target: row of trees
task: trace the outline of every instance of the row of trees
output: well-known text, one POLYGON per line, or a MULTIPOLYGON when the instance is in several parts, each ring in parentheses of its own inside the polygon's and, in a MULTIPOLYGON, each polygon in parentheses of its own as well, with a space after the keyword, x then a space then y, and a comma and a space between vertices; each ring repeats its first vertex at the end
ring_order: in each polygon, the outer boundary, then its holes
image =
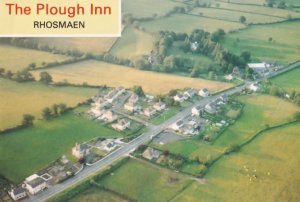
POLYGON ((34 79, 31 73, 27 70, 18 71, 15 73, 11 72, 13 71, 7 70, 7 72, 4 68, 0 68, 0 77, 1 77, 13 80, 19 82, 35 81, 34 80, 34 79))
POLYGON ((42 110, 42 118, 46 120, 48 120, 54 117, 56 117, 65 113, 68 111, 68 108, 66 104, 62 103, 58 104, 51 105, 53 106, 51 107, 47 107, 42 110))

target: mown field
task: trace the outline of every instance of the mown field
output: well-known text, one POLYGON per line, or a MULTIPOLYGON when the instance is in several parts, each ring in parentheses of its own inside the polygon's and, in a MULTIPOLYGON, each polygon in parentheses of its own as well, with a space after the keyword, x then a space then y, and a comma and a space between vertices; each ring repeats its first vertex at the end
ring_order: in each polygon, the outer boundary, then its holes
POLYGON ((207 176, 208 182, 205 186, 199 186, 195 183, 189 187, 173 201, 185 201, 189 202, 196 201, 300 201, 300 195, 298 191, 300 184, 300 176, 299 172, 300 166, 300 156, 298 151, 299 145, 299 134, 300 124, 298 123, 263 133, 252 142, 244 147, 237 153, 232 154, 223 158, 212 167, 207 176))
POLYGON ((36 50, 19 48, 19 47, 10 46, 1 44, 0 47, 0 67, 7 69, 5 70, 10 70, 13 72, 24 69, 24 68, 28 67, 28 65, 32 63, 36 63, 37 66, 39 66, 44 62, 52 62, 59 61, 57 62, 63 61, 69 58, 69 57, 62 55, 53 54, 46 52, 36 50))
POLYGON ((0 174, 13 182, 18 183, 26 177, 43 168, 64 154, 71 156, 71 150, 75 143, 80 143, 95 137, 120 137, 121 134, 98 123, 77 115, 72 111, 61 117, 48 121, 37 121, 34 127, 21 130, 0 136, 0 174))
POLYGON ((134 59, 138 57, 139 56, 145 55, 149 55, 153 47, 154 37, 149 34, 136 29, 132 27, 128 27, 123 31, 121 39, 120 37, 114 46, 113 46, 111 50, 110 49, 110 53, 117 56, 121 58, 127 58, 134 59))
POLYGON ((300 90, 300 67, 296 68, 296 69, 271 79, 271 82, 276 85, 285 90, 291 93, 291 92, 295 91, 299 92, 300 90))
POLYGON ((123 165, 117 170, 112 174, 99 181, 99 183, 109 188, 138 200, 142 202, 164 202, 170 200, 186 186, 192 181, 183 176, 177 173, 161 168, 152 165, 148 163, 141 162, 136 160, 128 160, 130 161, 123 165))
POLYGON ((250 51, 253 59, 257 59, 270 61, 275 62, 284 63, 284 64, 299 60, 300 48, 300 41, 298 40, 300 33, 300 29, 294 29, 300 26, 300 21, 296 21, 292 22, 279 23, 270 25, 254 25, 250 28, 232 33, 227 35, 222 43, 223 46, 233 52, 238 54, 244 51, 250 51), (268 41, 270 37, 273 41, 268 41))
POLYGON ((47 86, 37 83, 32 82, 28 83, 24 83, 20 84, 9 80, 0 78, 0 97, 3 99, 0 99, 0 130, 10 127, 12 127, 21 123, 23 114, 31 114, 39 118, 41 117, 41 113, 43 108, 52 106, 53 104, 64 103, 68 106, 72 107, 79 103, 84 101, 96 94, 97 89, 84 88, 68 87, 55 87, 47 86))
MULTIPOLYGON (((81 84, 84 82, 94 85, 106 85, 114 87, 121 86, 128 88, 130 88, 136 85, 142 86, 147 93, 158 94, 164 94, 173 89, 182 89, 188 87, 199 89, 206 87, 212 91, 217 91, 231 87, 233 85, 229 83, 218 82, 201 79, 183 77, 174 75, 164 74, 146 71, 142 71, 127 67, 91 60, 73 64, 67 65, 49 69, 43 70, 49 72, 53 77, 55 81, 62 81, 66 79, 71 83, 81 84)), ((40 71, 34 71, 32 72, 37 78, 40 71)))

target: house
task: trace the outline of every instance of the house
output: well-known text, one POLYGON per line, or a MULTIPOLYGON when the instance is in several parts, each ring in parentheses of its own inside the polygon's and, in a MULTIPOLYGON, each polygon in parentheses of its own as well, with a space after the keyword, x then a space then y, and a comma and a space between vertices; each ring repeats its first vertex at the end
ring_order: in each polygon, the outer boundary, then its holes
POLYGON ((190 47, 191 51, 193 51, 193 52, 197 50, 199 46, 199 43, 197 41, 192 43, 191 42, 190 47))
POLYGON ((115 130, 122 131, 123 131, 129 128, 130 126, 130 121, 125 119, 119 119, 117 123, 112 125, 112 126, 115 130))
POLYGON ((76 158, 81 159, 79 158, 84 158, 86 156, 90 154, 90 152, 89 147, 85 144, 80 144, 76 143, 76 144, 72 149, 72 153, 76 158))
POLYGON ((162 102, 158 102, 156 103, 155 103, 153 107, 155 108, 153 109, 156 109, 158 111, 162 111, 166 109, 166 104, 162 102))
POLYGON ((188 99, 192 98, 192 96, 193 98, 196 93, 195 90, 191 89, 189 89, 185 91, 183 95, 188 99))
POLYGON ((111 122, 115 121, 118 117, 118 116, 114 114, 111 110, 107 110, 109 111, 104 112, 101 118, 102 119, 106 121, 107 122, 111 122))
POLYGON ((184 126, 180 128, 180 133, 182 133, 184 135, 194 135, 198 133, 198 131, 194 126, 189 124, 185 124, 184 126))
POLYGON ((261 63, 248 63, 248 67, 254 71, 256 73, 260 75, 262 75, 267 72, 268 72, 268 70, 271 66, 270 64, 263 62, 261 63))
POLYGON ((199 91, 199 95, 202 97, 208 97, 210 94, 208 89, 206 88, 204 88, 199 91))
POLYGON ((24 188, 20 186, 21 187, 12 188, 9 192, 8 190, 8 194, 12 197, 11 198, 16 201, 24 198, 27 197, 27 194, 25 189, 24 188))
POLYGON ((111 103, 119 96, 125 92, 125 89, 123 87, 119 87, 109 92, 105 97, 106 101, 110 103, 111 103))
POLYGON ((178 94, 172 98, 174 98, 174 101, 181 102, 185 101, 186 98, 181 94, 178 94))
POLYGON ((138 105, 134 102, 128 102, 124 104, 124 109, 128 111, 133 112, 138 110, 138 105))
POLYGON ((205 111, 208 113, 213 114, 217 112, 217 107, 215 103, 213 102, 210 103, 205 106, 205 111))
POLYGON ((258 84, 254 83, 252 83, 249 87, 250 90, 254 92, 256 92, 260 89, 259 88, 258 84))
POLYGON ((115 149, 118 145, 115 141, 114 139, 108 139, 106 140, 101 143, 102 145, 102 149, 108 152, 110 152, 115 149))
POLYGON ((156 112, 156 109, 153 107, 147 107, 149 108, 145 108, 144 111, 144 115, 148 117, 149 117, 153 116, 156 112))
POLYGON ((143 152, 142 156, 146 159, 150 160, 159 158, 159 157, 162 153, 161 151, 154 149, 150 147, 149 147, 143 152))
POLYGON ((183 127, 184 123, 182 120, 180 120, 174 123, 170 126, 172 130, 173 129, 175 131, 179 131, 180 128, 183 127))
POLYGON ((228 81, 231 81, 235 78, 231 75, 233 74, 228 74, 230 75, 225 75, 225 79, 228 81))
POLYGON ((193 107, 191 111, 192 113, 192 115, 199 116, 201 116, 203 112, 203 108, 200 106, 195 106, 197 107, 193 107))
POLYGON ((228 102, 228 98, 229 99, 227 94, 225 93, 224 95, 223 93, 220 97, 220 98, 224 103, 228 102))
POLYGON ((29 192, 30 194, 34 195, 40 192, 41 191, 43 191, 46 187, 46 182, 40 177, 36 174, 33 175, 25 179, 25 187, 29 192))
POLYGON ((139 96, 137 94, 133 93, 130 97, 128 101, 128 102, 137 103, 139 99, 139 96))

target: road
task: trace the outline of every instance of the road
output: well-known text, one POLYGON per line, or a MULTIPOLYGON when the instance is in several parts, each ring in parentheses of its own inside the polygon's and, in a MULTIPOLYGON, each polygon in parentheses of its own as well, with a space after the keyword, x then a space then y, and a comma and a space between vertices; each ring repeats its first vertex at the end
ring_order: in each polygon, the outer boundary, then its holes
MULTIPOLYGON (((128 154, 135 149, 140 145, 144 144, 151 140, 152 138, 160 133, 167 127, 178 120, 182 119, 191 114, 191 109, 196 106, 200 106, 203 107, 207 104, 219 97, 221 94, 226 93, 227 95, 231 95, 240 91, 247 86, 251 82, 246 82, 246 84, 227 90, 201 100, 198 102, 179 112, 174 116, 167 120, 161 124, 156 126, 152 125, 149 125, 149 131, 141 135, 135 139, 116 150, 102 159, 92 166, 88 166, 84 168, 82 172, 79 173, 75 176, 61 183, 47 189, 40 193, 25 200, 26 201, 39 202, 44 201, 65 190, 70 187, 94 174, 109 165, 123 157, 128 154)), ((267 76, 269 78, 290 70, 300 65, 300 61, 297 62, 267 76)), ((260 79, 256 81, 260 81, 264 79, 260 79)))

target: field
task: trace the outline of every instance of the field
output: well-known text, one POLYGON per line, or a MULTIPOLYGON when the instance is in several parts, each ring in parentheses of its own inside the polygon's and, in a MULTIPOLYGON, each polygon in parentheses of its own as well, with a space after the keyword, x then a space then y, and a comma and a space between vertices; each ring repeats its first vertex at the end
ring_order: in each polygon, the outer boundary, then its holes
POLYGON ((300 69, 298 66, 298 68, 292 71, 288 72, 284 74, 271 79, 271 82, 274 84, 287 91, 290 92, 294 91, 294 90, 298 92, 300 91, 300 79, 299 81, 300 75, 300 69))
POLYGON ((27 67, 28 67, 28 65, 32 63, 36 63, 37 66, 39 66, 44 62, 50 62, 59 61, 57 62, 63 61, 69 58, 69 57, 62 55, 53 54, 46 52, 36 50, 19 48, 19 47, 10 46, 1 44, 0 47, 0 67, 2 67, 13 72, 15 72, 23 69, 27 67))
MULTIPOLYGON (((212 91, 216 91, 228 88, 232 86, 232 84, 192 78, 178 76, 138 70, 131 68, 91 60, 69 65, 61 66, 56 68, 46 69, 45 71, 49 72, 53 77, 55 81, 62 81, 65 79, 72 83, 82 84, 84 82, 94 85, 106 85, 114 87, 119 86, 123 86, 127 88, 131 88, 135 85, 140 85, 147 93, 158 94, 164 94, 168 92, 172 89, 182 89, 188 87, 199 89, 206 87, 212 91)), ((39 75, 39 71, 34 71, 32 72, 36 77, 39 75)))
POLYGON ((83 142, 95 137, 119 137, 122 135, 115 131, 107 128, 96 122, 94 122, 80 116, 74 114, 74 112, 70 112, 66 115, 49 121, 37 121, 35 127, 21 130, 0 136, 0 174, 12 181, 16 183, 20 182, 23 179, 44 167, 64 154, 70 155, 72 147, 77 143, 83 142))
POLYGON ((191 15, 185 14, 174 14, 169 17, 164 18, 155 20, 156 21, 150 21, 141 23, 141 27, 145 28, 146 31, 155 32, 163 31, 166 30, 178 32, 184 32, 189 33, 193 31, 195 29, 204 29, 204 30, 209 32, 213 32, 220 28, 224 29, 227 32, 233 30, 235 30, 246 27, 242 24, 237 22, 230 22, 221 20, 206 18, 198 16, 191 15))
POLYGON ((109 188, 138 200, 142 202, 150 202, 154 201, 159 202, 167 201, 172 198, 186 186, 191 182, 191 181, 177 173, 142 162, 134 160, 130 160, 111 175, 106 177, 99 183, 109 188))
POLYGON ((207 176, 209 182, 204 186, 198 186, 194 184, 189 187, 173 201, 195 201, 196 198, 199 201, 300 201, 300 195, 298 191, 300 184, 300 177, 299 173, 300 165, 299 161, 300 157, 298 150, 299 146, 299 138, 300 123, 263 133, 251 143, 243 148, 237 153, 225 157, 219 161, 212 167, 207 176))
POLYGON ((76 49, 82 52, 87 52, 95 54, 100 54, 109 50, 113 44, 117 39, 118 38, 67 38, 63 38, 59 37, 61 38, 35 38, 31 40, 34 40, 40 44, 46 44, 50 46, 51 47, 55 47, 58 49, 65 50, 69 50, 76 49))
POLYGON ((128 27, 122 32, 122 37, 118 39, 117 43, 113 46, 110 52, 112 54, 117 56, 121 58, 127 58, 134 59, 139 56, 146 55, 150 54, 151 50, 152 50, 154 38, 149 34, 133 28, 134 27, 128 27))
POLYGON ((5 99, 0 99, 0 129, 3 129, 14 126, 21 123, 23 114, 31 114, 39 118, 41 117, 41 113, 43 108, 52 106, 53 104, 64 103, 68 106, 74 106, 81 102, 86 100, 96 94, 97 89, 84 88, 68 87, 55 87, 47 86, 32 82, 28 83, 24 83, 20 84, 9 80, 4 79, 0 79, 0 97, 5 99))
POLYGON ((221 44, 231 51, 238 54, 244 51, 250 51, 253 58, 256 59, 271 61, 275 62, 284 63, 284 64, 293 62, 299 59, 300 49, 300 41, 297 39, 300 34, 300 30, 294 28, 300 26, 300 21, 295 21, 291 22, 280 23, 269 25, 254 25, 249 28, 245 30, 238 31, 227 35, 221 44), (273 38, 271 42, 269 42, 269 37, 273 38))

